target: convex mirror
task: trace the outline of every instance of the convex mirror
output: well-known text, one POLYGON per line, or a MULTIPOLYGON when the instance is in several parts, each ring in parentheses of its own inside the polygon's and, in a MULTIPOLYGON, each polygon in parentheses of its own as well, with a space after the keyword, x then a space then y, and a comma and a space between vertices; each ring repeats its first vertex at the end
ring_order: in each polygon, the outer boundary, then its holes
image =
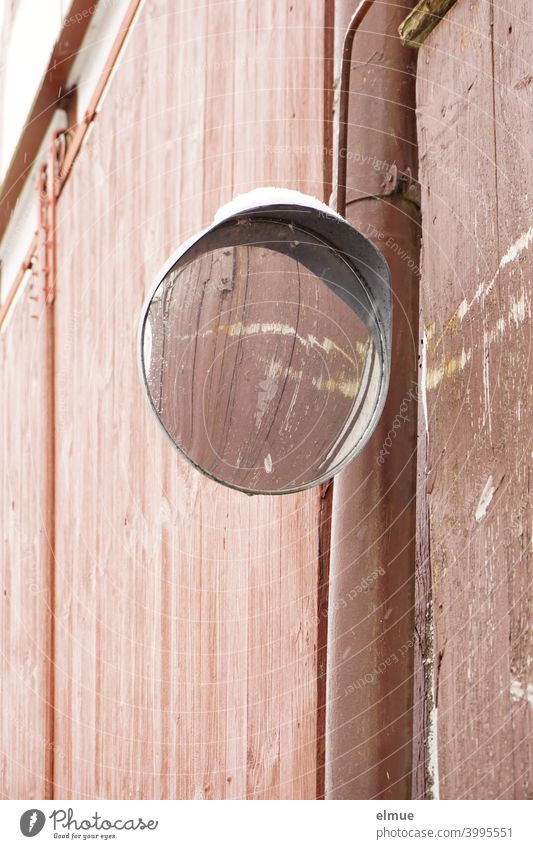
POLYGON ((310 196, 284 190, 260 189, 238 198, 220 211, 212 225, 186 242, 169 259, 155 281, 142 312, 139 345, 141 375, 153 412, 179 452, 203 473, 225 485, 250 493, 286 493, 308 488, 332 477, 360 451, 376 425, 386 397, 390 366, 391 302, 389 271, 384 258, 372 243, 326 206, 310 196))

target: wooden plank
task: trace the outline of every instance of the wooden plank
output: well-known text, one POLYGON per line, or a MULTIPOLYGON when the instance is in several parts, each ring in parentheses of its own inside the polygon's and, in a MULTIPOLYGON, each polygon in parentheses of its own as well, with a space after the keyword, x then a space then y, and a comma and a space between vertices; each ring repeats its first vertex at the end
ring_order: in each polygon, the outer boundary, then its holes
POLYGON ((417 48, 421 45, 446 13, 454 4, 457 0, 421 0, 417 5, 402 22, 398 30, 403 44, 408 47, 417 48))
MULTIPOLYGON (((309 10, 287 1, 262 4, 236 3, 236 31, 247 33, 250 41, 245 51, 237 40, 233 56, 235 80, 242 80, 242 91, 237 85, 234 106, 234 147, 233 168, 234 192, 246 191, 258 185, 272 185, 294 188, 322 197, 323 187, 323 51, 323 4, 317 4, 310 17, 309 10), (309 75, 309 57, 313 57, 313 76, 309 75), (315 120, 320 115, 320 128, 315 120)), ((254 784, 249 785, 249 795, 261 797, 264 784, 279 785, 273 794, 282 798, 314 798, 316 781, 316 595, 309 590, 310 571, 318 584, 318 531, 319 495, 316 491, 310 501, 296 497, 283 497, 280 508, 279 530, 273 525, 273 534, 280 534, 279 576, 269 589, 269 597, 280 593, 281 615, 275 618, 276 637, 270 647, 261 636, 266 611, 255 621, 250 597, 251 632, 249 638, 251 657, 268 669, 268 654, 279 665, 278 682, 254 676, 250 680, 248 701, 249 757, 254 766, 254 784), (272 748, 261 749, 261 740, 253 733, 255 729, 272 723, 276 709, 279 713, 279 754, 275 757, 272 748), (303 565, 302 550, 313 551, 314 562, 303 565), (271 701, 264 702, 265 686, 272 692, 271 701), (263 644, 259 649, 254 633, 263 644)), ((272 600, 259 595, 255 603, 272 606, 272 600)), ((262 550, 270 550, 271 544, 264 540, 262 550)), ((270 731, 271 747, 276 744, 270 731)))
POLYGON ((42 799, 51 797, 52 757, 60 764, 65 752, 53 745, 51 699, 52 674, 51 643, 52 569, 50 549, 51 514, 50 421, 48 414, 51 380, 48 358, 50 340, 49 325, 39 281, 35 280, 26 283, 0 337, 0 366, 2 399, 0 405, 0 443, 1 447, 0 524, 2 530, 0 656, 0 797, 8 799, 42 799))
POLYGON ((493 509, 501 580, 507 592, 507 612, 508 666, 502 674, 500 697, 506 702, 509 739, 503 761, 498 767, 509 778, 500 795, 512 798, 531 798, 533 782, 532 688, 533 678, 533 634, 531 630, 531 613, 533 609, 533 558, 531 549, 533 502, 530 484, 533 464, 530 450, 533 370, 531 363, 531 283, 533 267, 532 201, 526 188, 533 178, 530 144, 533 130, 533 23, 530 3, 521 0, 511 6, 494 5, 493 10, 495 131, 498 204, 499 271, 493 295, 499 314, 494 339, 489 330, 488 352, 494 376, 493 409, 501 428, 497 447, 498 463, 504 476, 493 509))
POLYGON ((433 786, 438 777, 434 776, 429 757, 434 740, 434 729, 432 725, 434 706, 433 679, 434 671, 433 642, 433 626, 431 588, 430 532, 428 495, 426 485, 427 465, 427 435, 424 408, 419 404, 418 411, 417 482, 416 553, 414 607, 413 684, 413 722, 411 795, 413 799, 435 798, 438 788, 433 786))
MULTIPOLYGON (((424 252, 422 274, 421 305, 425 344, 421 401, 426 413, 428 450, 424 484, 427 491, 427 517, 419 516, 420 523, 429 522, 434 622, 433 658, 434 672, 428 763, 433 795, 448 798, 468 797, 468 786, 476 769, 482 775, 490 762, 488 735, 484 730, 487 714, 476 720, 489 702, 488 691, 495 690, 493 648, 485 642, 484 628, 487 574, 484 553, 476 549, 475 501, 488 475, 486 407, 483 390, 483 351, 479 344, 481 316, 474 297, 481 280, 492 278, 498 263, 495 235, 496 182, 494 164, 489 12, 486 4, 477 4, 472 12, 460 3, 434 32, 419 53, 418 104, 424 252), (457 311, 463 300, 472 301, 477 312, 475 328, 460 328, 457 311), (469 62, 464 61, 464 43, 469 45, 469 62)), ((501 712, 493 721, 496 728, 501 719, 501 712)))
POLYGON ((79 798, 217 798, 314 797, 316 781, 316 616, 319 492, 279 498, 247 497, 207 481, 180 459, 158 428, 143 397, 136 368, 135 333, 141 305, 151 279, 171 249, 208 222, 217 206, 243 188, 272 183, 321 192, 322 156, 306 151, 323 128, 323 8, 296 12, 286 2, 197 4, 149 0, 141 11, 101 111, 61 195, 58 206, 57 389, 57 607, 56 739, 66 755, 56 770, 56 796, 79 798), (271 147, 288 141, 299 149, 273 159, 271 147), (293 104, 304 101, 300 115, 293 119, 293 104))
POLYGON ((445 798, 488 798, 524 796, 532 784, 526 765, 524 702, 528 690, 524 667, 526 588, 530 583, 527 519, 529 455, 522 456, 527 430, 516 409, 526 409, 531 389, 527 374, 529 341, 522 315, 520 262, 526 262, 523 250, 515 246, 529 217, 523 199, 512 213, 509 175, 518 172, 512 150, 502 152, 509 143, 507 123, 495 122, 493 98, 512 125, 517 151, 529 132, 524 103, 509 90, 511 59, 505 59, 507 17, 501 14, 499 35, 494 44, 494 66, 505 66, 501 87, 493 90, 490 4, 457 4, 424 45, 419 55, 418 98, 420 154, 425 248, 422 275, 422 312, 425 335, 422 396, 428 451, 424 480, 418 486, 427 488, 428 517, 418 516, 428 527, 433 595, 434 641, 434 706, 428 759, 435 794, 445 798), (508 183, 500 208, 502 183, 508 183))

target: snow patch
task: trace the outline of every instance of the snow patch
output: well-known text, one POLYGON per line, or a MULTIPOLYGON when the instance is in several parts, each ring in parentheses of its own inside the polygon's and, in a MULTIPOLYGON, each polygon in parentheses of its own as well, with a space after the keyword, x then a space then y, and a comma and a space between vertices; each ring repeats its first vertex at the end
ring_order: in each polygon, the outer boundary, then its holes
POLYGON ((237 215, 256 207, 287 205, 294 205, 310 207, 342 220, 340 216, 331 208, 314 196, 307 195, 295 190, 272 187, 255 188, 247 193, 238 195, 230 201, 219 208, 214 217, 215 224, 229 217, 237 215))

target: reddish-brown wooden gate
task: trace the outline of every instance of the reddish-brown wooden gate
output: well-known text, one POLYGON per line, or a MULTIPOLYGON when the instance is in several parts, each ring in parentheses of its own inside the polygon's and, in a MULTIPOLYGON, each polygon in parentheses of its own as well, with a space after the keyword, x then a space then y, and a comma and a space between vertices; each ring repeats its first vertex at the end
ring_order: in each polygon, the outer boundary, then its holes
POLYGON ((136 22, 106 96, 57 204, 57 282, 53 328, 41 303, 27 290, 2 334, 3 413, 3 494, 12 494, 3 506, 4 585, 2 718, 3 730, 2 794, 7 797, 38 797, 315 798, 317 782, 317 604, 320 491, 278 498, 247 497, 207 481, 180 459, 157 427, 142 396, 136 361, 136 331, 142 302, 155 273, 175 246, 209 222, 220 204, 258 185, 287 186, 322 197, 329 192, 324 180, 326 109, 325 4, 168 2, 147 0, 136 22), (47 413, 52 384, 55 403, 53 434, 47 413), (54 345, 55 367, 51 375, 45 351, 54 345), (55 449, 54 486, 50 485, 52 445, 55 449))
MULTIPOLYGON (((317 489, 293 496, 249 498, 203 479, 177 456, 151 418, 136 371, 135 337, 141 305, 154 274, 177 244, 210 221, 219 204, 258 185, 288 186, 328 199, 331 186, 332 3, 146 0, 57 204, 55 303, 43 305, 43 256, 36 257, 34 282, 22 288, 0 335, 2 584, 0 727, 1 731, 0 794, 7 798, 315 798, 323 779, 325 593, 319 587, 327 560, 329 500, 317 489)), ((531 440, 530 286, 533 240, 531 190, 532 25, 528 0, 496 5, 492 0, 459 0, 418 51, 417 96, 423 231, 417 507, 417 584, 414 673, 413 794, 418 797, 531 797, 531 440)), ((357 778, 382 762, 356 766, 357 778)), ((407 712, 395 704, 392 719, 407 712)))

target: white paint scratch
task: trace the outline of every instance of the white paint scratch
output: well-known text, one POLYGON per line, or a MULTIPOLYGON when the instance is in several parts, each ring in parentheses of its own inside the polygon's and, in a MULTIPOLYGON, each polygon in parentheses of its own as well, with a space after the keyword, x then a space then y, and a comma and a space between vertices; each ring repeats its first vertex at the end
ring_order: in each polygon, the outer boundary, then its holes
POLYGON ((434 706, 430 713, 428 739, 428 770, 431 778, 432 798, 437 801, 440 797, 438 755, 438 709, 434 706))
MULTIPOLYGON (((496 324, 496 329, 494 334, 494 338, 501 337, 505 333, 506 327, 506 323, 504 318, 500 317, 496 324)), ((493 338, 491 334, 491 342, 493 338)))
POLYGON ((525 320, 526 316, 526 296, 523 290, 521 296, 513 301, 510 306, 509 319, 511 321, 517 326, 525 320))
POLYGON ((450 377, 457 372, 462 371, 470 360, 472 355, 471 349, 467 351, 463 348, 460 356, 451 358, 447 361, 443 361, 437 368, 427 369, 424 374, 424 364, 422 370, 424 379, 423 386, 428 390, 434 389, 442 380, 445 376, 450 377))
POLYGON ((426 331, 424 328, 421 356, 421 399, 424 417, 425 427, 426 433, 429 438, 429 422, 427 400, 427 336, 426 331))
POLYGON ((469 308, 469 307, 468 303, 466 299, 463 299, 457 310, 457 314, 458 318, 462 321, 462 320, 466 314, 469 308))
POLYGON ((272 378, 268 377, 259 383, 259 387, 255 415, 255 422, 256 428, 260 428, 264 416, 270 404, 276 396, 278 391, 278 382, 272 378))
POLYGON ((485 317, 483 317, 483 341, 482 364, 483 390, 484 399, 483 412, 483 419, 482 421, 483 427, 487 422, 488 426, 489 438, 492 438, 491 400, 490 393, 490 370, 489 372, 490 363, 489 359, 490 355, 490 336, 485 327, 485 317))
POLYGON ((272 460, 270 453, 264 458, 264 466, 265 470, 268 474, 272 472, 273 465, 272 460))
POLYGON ((481 522, 485 518, 489 506, 496 490, 491 474, 488 479, 483 489, 475 513, 475 518, 477 522, 481 522))
POLYGON ((527 250, 530 244, 533 240, 533 226, 530 226, 528 230, 511 245, 502 258, 499 265, 500 269, 519 258, 520 254, 527 250))
POLYGON ((482 298, 489 294, 492 289, 500 271, 505 267, 519 258, 522 253, 528 249, 533 240, 533 225, 528 230, 517 239, 508 249, 502 257, 499 263, 498 269, 492 278, 488 281, 480 283, 473 298, 469 303, 464 299, 458 307, 457 314, 461 322, 472 306, 482 298))
POLYGON ((514 701, 518 701, 523 700, 533 704, 533 684, 529 683, 526 686, 518 680, 515 679, 511 681, 510 694, 514 701))
MULTIPOLYGON (((432 794, 432 798, 437 801, 440 797, 439 774, 438 741, 438 709, 436 705, 436 696, 435 663, 431 650, 431 655, 423 661, 428 665, 428 676, 431 695, 431 707, 428 718, 427 745, 427 766, 432 794)), ((435 635, 434 633, 433 606, 430 604, 429 611, 430 618, 429 625, 429 645, 433 648, 435 635)))
POLYGON ((501 315, 492 329, 486 331, 486 341, 489 345, 502 339, 508 331, 514 325, 514 329, 518 328, 520 324, 531 318, 531 309, 529 300, 525 291, 523 289, 520 294, 514 299, 510 303, 507 316, 501 315))

